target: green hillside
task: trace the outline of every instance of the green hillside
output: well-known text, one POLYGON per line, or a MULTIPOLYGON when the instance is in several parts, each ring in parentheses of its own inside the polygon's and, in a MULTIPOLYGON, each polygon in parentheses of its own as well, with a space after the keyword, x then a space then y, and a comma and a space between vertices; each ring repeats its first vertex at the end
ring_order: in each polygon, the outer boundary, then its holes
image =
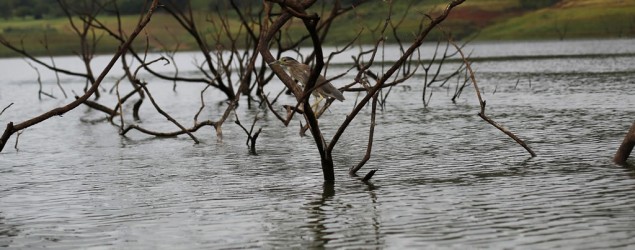
MULTIPOLYGON (((635 0, 468 0, 455 10, 441 27, 458 39, 473 38, 480 40, 520 40, 635 37, 635 0)), ((65 17, 53 13, 60 13, 50 10, 47 15, 6 15, 0 25, 0 35, 14 44, 21 44, 28 50, 38 55, 51 54, 73 54, 79 50, 78 41, 65 17), (49 43, 49 52, 43 45, 45 40, 49 43)), ((387 17, 388 7, 386 1, 371 1, 340 17, 334 24, 325 42, 326 46, 347 43, 361 30, 360 42, 371 43, 377 38, 377 29, 387 17)), ((425 14, 436 15, 443 9, 448 0, 412 1, 394 0, 392 23, 402 22, 400 28, 396 33, 402 41, 409 41, 419 26, 420 21, 425 19, 425 14)), ((178 45, 182 49, 194 49, 196 44, 171 16, 164 12, 158 12, 148 26, 148 40, 152 49, 173 48, 178 45)), ((214 23, 221 15, 229 18, 229 27, 238 27, 238 18, 227 5, 217 0, 214 5, 204 1, 192 1, 196 6, 197 24, 207 37, 211 37, 219 29, 218 22, 214 23)), ((96 36, 100 42, 96 50, 100 53, 110 53, 119 45, 106 34, 97 32, 96 36)), ((295 20, 285 27, 285 34, 290 38, 304 36, 306 32, 301 21, 295 20)), ((130 14, 123 17, 124 29, 131 30, 139 16, 130 14)), ((115 27, 116 21, 114 16, 102 15, 98 18, 108 26, 115 27)), ((330 9, 317 3, 310 11, 320 13, 325 17, 330 9)), ((218 43, 208 38, 211 47, 228 46, 227 39, 222 38, 218 43)), ((0 56, 17 56, 17 54, 0 45, 0 56)), ((430 39, 436 39, 441 33, 431 34, 430 39)), ((143 46, 145 39, 139 39, 138 46, 143 46)), ((394 37, 389 37, 388 42, 395 41, 394 37)), ((245 32, 234 29, 233 33, 245 32)), ((1 5, 8 0, 0 0, 1 5)), ((56 6, 50 4, 49 9, 56 6)))
POLYGON ((614 38, 635 37, 635 0, 610 1, 606 0, 567 0, 550 7, 527 12, 521 15, 496 22, 484 28, 477 38, 482 40, 539 39, 566 39, 589 38, 614 38))

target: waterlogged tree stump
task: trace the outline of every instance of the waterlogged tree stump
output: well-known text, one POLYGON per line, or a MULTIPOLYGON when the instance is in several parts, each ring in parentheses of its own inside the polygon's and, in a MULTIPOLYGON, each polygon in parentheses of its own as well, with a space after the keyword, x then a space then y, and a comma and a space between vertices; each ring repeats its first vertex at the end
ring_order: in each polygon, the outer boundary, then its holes
POLYGON ((614 157, 614 163, 622 165, 626 164, 626 160, 627 160, 635 145, 635 121, 634 121, 624 139, 622 143, 618 149, 614 157))

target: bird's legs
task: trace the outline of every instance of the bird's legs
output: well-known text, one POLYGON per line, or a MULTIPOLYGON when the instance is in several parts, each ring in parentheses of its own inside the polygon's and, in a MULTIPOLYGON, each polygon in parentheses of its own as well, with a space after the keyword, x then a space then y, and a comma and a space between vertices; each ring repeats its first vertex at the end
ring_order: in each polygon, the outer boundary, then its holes
POLYGON ((318 111, 319 105, 319 103, 325 98, 320 94, 319 94, 316 96, 316 100, 311 107, 314 113, 317 111, 318 111))

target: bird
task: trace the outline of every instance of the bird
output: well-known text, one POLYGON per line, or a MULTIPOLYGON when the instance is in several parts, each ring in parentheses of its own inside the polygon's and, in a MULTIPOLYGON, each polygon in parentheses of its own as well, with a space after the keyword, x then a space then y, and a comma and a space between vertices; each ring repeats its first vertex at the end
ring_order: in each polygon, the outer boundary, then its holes
MULTIPOLYGON (((272 65, 281 65, 286 67, 288 72, 292 78, 300 82, 303 88, 307 83, 311 74, 311 70, 310 66, 299 62, 291 57, 283 57, 269 64, 272 65)), ((333 98, 342 102, 346 99, 345 98, 342 93, 329 82, 328 82, 324 76, 320 74, 316 82, 316 86, 320 86, 311 94, 319 98, 314 105, 317 105, 324 97, 328 97, 333 98)))

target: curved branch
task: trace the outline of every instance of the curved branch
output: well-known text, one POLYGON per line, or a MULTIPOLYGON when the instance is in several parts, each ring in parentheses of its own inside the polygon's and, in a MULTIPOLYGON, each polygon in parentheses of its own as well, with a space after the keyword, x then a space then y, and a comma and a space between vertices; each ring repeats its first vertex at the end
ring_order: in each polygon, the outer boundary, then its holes
POLYGON ((481 118, 489 123, 507 135, 528 151, 532 157, 536 157, 535 152, 522 140, 510 131, 505 128, 486 115, 485 114, 485 110, 486 102, 482 98, 475 78, 474 73, 470 65, 459 46, 450 38, 449 40, 451 44, 455 47, 461 56, 463 60, 466 67, 470 74, 470 78, 472 82, 479 101, 480 107, 480 111, 478 114, 481 118))
MULTIPOLYGON (((425 29, 420 32, 413 43, 385 74, 380 78, 373 88, 370 89, 368 94, 367 94, 347 117, 338 130, 331 141, 327 150, 332 151, 338 140, 355 117, 370 100, 375 93, 380 90, 385 83, 415 51, 418 47, 422 45, 424 38, 428 35, 430 31, 444 20, 445 20, 453 8, 464 2, 466 0, 455 0, 449 3, 441 15, 432 20, 430 24, 425 29)), ((387 24, 383 25, 385 30, 387 24)))
POLYGON ((0 138, 0 152, 1 152, 9 138, 18 131, 22 130, 46 120, 54 116, 59 116, 64 114, 69 111, 74 109, 85 101, 96 92, 99 86, 109 72, 122 54, 128 49, 134 40, 143 29, 150 21, 153 14, 158 4, 159 0, 153 0, 147 13, 142 20, 141 19, 127 41, 119 48, 113 57, 95 81, 91 85, 89 89, 79 98, 70 103, 65 106, 56 108, 31 119, 22 122, 15 125, 11 121, 7 126, 4 132, 0 138))
POLYGON ((0 34, 0 44, 16 52, 34 62, 52 71, 65 74, 67 75, 76 76, 84 78, 89 78, 88 74, 74 72, 56 67, 54 65, 50 65, 35 57, 29 53, 25 50, 17 47, 12 44, 2 36, 0 34))
POLYGON ((635 146, 635 121, 634 121, 629 130, 624 138, 624 139, 614 157, 614 162, 617 164, 621 165, 625 165, 626 161, 629 157, 631 153, 631 152, 635 146))
POLYGON ((215 126, 215 122, 214 122, 210 120, 207 120, 200 123, 195 124, 192 128, 180 130, 172 132, 159 132, 146 129, 137 125, 129 125, 126 129, 122 130, 121 135, 124 135, 133 129, 146 134, 155 136, 160 137, 173 137, 184 134, 188 133, 192 133, 205 126, 215 126))

